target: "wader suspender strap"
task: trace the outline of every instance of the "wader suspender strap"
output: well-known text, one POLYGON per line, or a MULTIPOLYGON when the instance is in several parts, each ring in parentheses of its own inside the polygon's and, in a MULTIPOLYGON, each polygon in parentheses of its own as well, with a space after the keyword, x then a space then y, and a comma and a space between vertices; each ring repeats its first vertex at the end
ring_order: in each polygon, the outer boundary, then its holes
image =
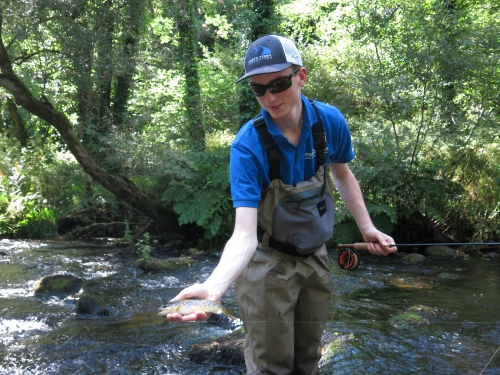
MULTIPOLYGON (((257 131, 261 140, 263 143, 268 156, 268 162, 270 166, 270 177, 271 181, 275 179, 280 179, 280 171, 278 147, 268 130, 267 126, 261 113, 253 119, 253 125, 257 131)), ((326 141, 321 118, 313 100, 309 99, 317 117, 317 121, 312 128, 312 133, 314 141, 314 149, 316 153, 316 170, 318 170, 320 166, 324 164, 324 154, 326 143, 326 141)), ((306 258, 314 253, 304 254, 299 254, 295 246, 284 243, 269 236, 269 246, 285 254, 292 256, 306 258)), ((263 229, 258 226, 258 239, 261 243, 263 235, 263 229)))
MULTIPOLYGON (((253 119, 253 125, 257 131, 262 142, 263 142, 268 158, 267 158, 270 168, 270 177, 271 181, 275 179, 280 179, 280 171, 278 147, 268 130, 267 126, 261 113, 253 119)), ((326 142, 321 118, 313 100, 309 100, 315 112, 318 121, 312 126, 312 132, 314 143, 314 149, 316 153, 316 170, 322 165, 324 164, 324 153, 326 142)))
POLYGON ((270 168, 270 177, 271 181, 274 179, 280 179, 280 174, 279 157, 278 148, 267 128, 267 126, 263 118, 262 114, 260 114, 253 119, 253 125, 259 134, 259 136, 264 145, 267 154, 267 158, 270 168))

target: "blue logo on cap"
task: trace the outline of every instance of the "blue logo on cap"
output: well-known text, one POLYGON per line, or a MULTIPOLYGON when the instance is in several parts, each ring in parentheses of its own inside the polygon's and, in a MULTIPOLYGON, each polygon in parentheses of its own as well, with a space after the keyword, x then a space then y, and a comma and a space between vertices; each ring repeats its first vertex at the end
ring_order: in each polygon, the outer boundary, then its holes
POLYGON ((272 52, 269 48, 262 46, 257 46, 259 47, 254 47, 251 57, 258 56, 268 55, 272 54, 272 52))
POLYGON ((273 57, 271 49, 267 47, 263 46, 257 46, 252 49, 252 54, 247 57, 246 66, 248 66, 252 65, 256 63, 260 63, 264 61, 271 61, 273 57))

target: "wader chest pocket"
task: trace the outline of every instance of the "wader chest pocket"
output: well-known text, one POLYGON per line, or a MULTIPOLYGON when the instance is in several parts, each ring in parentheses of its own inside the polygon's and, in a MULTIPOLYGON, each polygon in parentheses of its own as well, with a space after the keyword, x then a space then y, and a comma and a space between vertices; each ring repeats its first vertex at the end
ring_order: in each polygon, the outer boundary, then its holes
POLYGON ((308 180, 300 182, 295 186, 285 184, 280 180, 273 180, 270 185, 263 190, 262 198, 258 208, 258 225, 262 232, 262 244, 286 253, 290 255, 295 252, 302 255, 313 253, 333 236, 334 206, 332 194, 333 187, 326 166, 321 166, 314 177, 308 180), (282 247, 273 247, 274 241, 291 246, 292 250, 284 251, 282 247))
POLYGON ((272 217, 272 229, 270 235, 277 240, 295 246, 299 253, 307 253, 316 249, 321 246, 332 237, 333 233, 334 205, 331 195, 324 192, 324 186, 297 194, 283 197, 275 208, 272 217))

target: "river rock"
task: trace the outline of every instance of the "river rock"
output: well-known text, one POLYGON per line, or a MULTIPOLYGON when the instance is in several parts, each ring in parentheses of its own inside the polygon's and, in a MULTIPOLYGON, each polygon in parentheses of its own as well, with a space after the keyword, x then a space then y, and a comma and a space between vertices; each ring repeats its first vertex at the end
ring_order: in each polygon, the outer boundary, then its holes
POLYGON ((107 316, 113 316, 117 314, 118 310, 118 302, 122 297, 127 295, 128 291, 126 287, 124 287, 122 281, 112 276, 106 276, 108 277, 97 278, 86 281, 82 287, 83 291, 78 300, 76 306, 76 310, 77 314, 90 315, 98 317, 107 316))
POLYGON ((241 367, 244 367, 245 363, 244 358, 244 333, 239 332, 221 337, 209 343, 194 344, 188 354, 189 359, 197 363, 214 363, 222 365, 241 367))
POLYGON ((489 259, 493 260, 498 259, 500 259, 500 253, 496 252, 489 252, 487 255, 489 259))
POLYGON ((67 296, 79 292, 84 282, 84 280, 78 277, 68 274, 63 275, 52 275, 44 277, 38 281, 34 288, 35 294, 43 294, 60 296, 63 295, 67 296))
POLYGON ((465 259, 467 256, 463 251, 456 249, 451 248, 447 246, 431 246, 426 249, 426 254, 429 258, 440 259, 465 259))
POLYGON ((146 259, 141 259, 136 262, 136 266, 140 269, 145 272, 157 272, 177 268, 182 265, 189 265, 195 262, 193 259, 180 257, 180 258, 155 259, 148 260, 146 259))
POLYGON ((77 314, 89 315, 98 316, 111 316, 115 315, 115 310, 105 305, 103 298, 98 296, 85 293, 80 296, 77 303, 76 310, 77 314))
POLYGON ((404 313, 398 314, 394 316, 389 319, 389 323, 395 328, 399 329, 404 328, 408 328, 428 323, 429 321, 425 318, 418 314, 410 312, 406 312, 404 313))
POLYGON ((403 264, 410 265, 414 265, 419 266, 425 264, 428 260, 426 257, 420 254, 416 253, 412 253, 405 256, 401 259, 401 263, 403 264))
POLYGON ((345 346, 345 342, 351 339, 355 336, 351 333, 343 335, 336 334, 329 338, 325 340, 323 346, 321 350, 321 358, 318 364, 320 368, 331 362, 335 361, 336 359, 335 357, 342 353, 345 346))
POLYGON ((458 314, 436 307, 431 307, 423 305, 417 305, 411 307, 404 312, 396 315, 390 318, 389 321, 392 326, 399 329, 404 328, 409 328, 420 325, 429 323, 442 322, 447 320, 456 318, 458 314))

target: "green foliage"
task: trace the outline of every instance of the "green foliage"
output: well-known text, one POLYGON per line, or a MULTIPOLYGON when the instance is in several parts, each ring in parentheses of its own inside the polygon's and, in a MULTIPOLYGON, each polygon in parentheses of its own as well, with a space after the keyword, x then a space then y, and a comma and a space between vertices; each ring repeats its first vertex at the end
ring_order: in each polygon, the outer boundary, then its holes
POLYGON ((132 244, 133 242, 132 232, 131 232, 129 220, 125 220, 124 223, 125 224, 124 239, 127 244, 132 244))
POLYGON ((148 232, 145 232, 142 239, 138 240, 137 244, 141 260, 142 259, 149 260, 151 259, 150 240, 150 236, 148 232))
POLYGON ((279 10, 282 17, 280 26, 284 33, 293 39, 305 45, 321 41, 325 41, 329 42, 334 36, 338 28, 337 23, 340 13, 337 9, 342 7, 342 4, 334 0, 300 0, 296 1, 280 2, 279 10))
POLYGON ((0 183, 0 235, 13 235, 19 237, 37 238, 51 236, 57 233, 56 220, 56 216, 54 210, 43 206, 44 202, 41 196, 37 193, 33 192, 33 187, 26 186, 25 177, 18 168, 12 168, 10 176, 2 176, 0 183))
POLYGON ((166 203, 171 203, 175 212, 179 213, 179 224, 195 223, 205 229, 205 237, 213 246, 227 240, 233 225, 233 211, 229 188, 229 147, 225 145, 208 148, 204 153, 192 153, 188 156, 192 159, 193 165, 188 178, 178 181, 172 181, 162 195, 162 200, 166 203))

